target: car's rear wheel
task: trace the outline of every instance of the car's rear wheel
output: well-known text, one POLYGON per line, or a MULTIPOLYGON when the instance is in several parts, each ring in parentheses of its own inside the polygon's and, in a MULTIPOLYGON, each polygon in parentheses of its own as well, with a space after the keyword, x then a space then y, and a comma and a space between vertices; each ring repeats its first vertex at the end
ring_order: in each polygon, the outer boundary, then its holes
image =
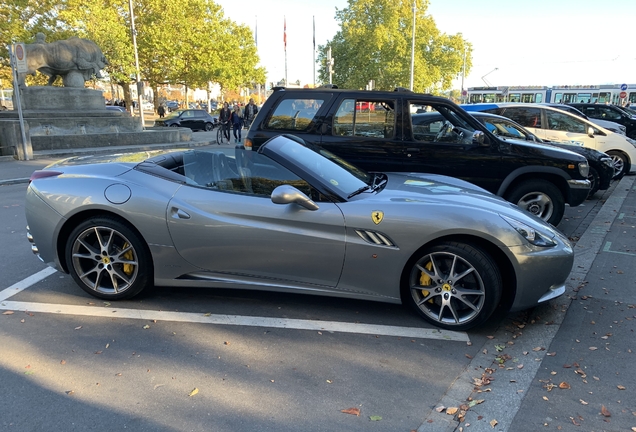
POLYGON ((477 247, 468 244, 455 242, 445 242, 420 251, 408 264, 408 294, 405 293, 405 299, 424 319, 441 328, 452 330, 466 330, 484 323, 492 314, 500 302, 503 284, 499 270, 491 256, 477 247))
POLYGON ((179 125, 175 123, 168 125, 171 127, 179 127, 179 125))
POLYGON ((115 300, 133 297, 152 284, 153 278, 153 266, 151 256, 146 244, 137 233, 118 220, 108 217, 93 217, 79 224, 71 233, 66 244, 65 255, 70 274, 83 290, 98 298, 115 300))
POLYGON ((600 177, 597 171, 597 170, 592 167, 589 167, 589 171, 588 180, 590 181, 591 185, 591 186, 590 190, 588 194, 588 198, 590 198, 599 190, 600 186, 600 177))
POLYGON ((612 162, 614 167, 614 175, 613 179, 619 179, 623 177, 627 173, 628 167, 628 162, 627 158, 623 153, 616 151, 608 151, 607 154, 612 158, 612 162))
POLYGON ((538 179, 523 182, 516 186, 506 195, 506 199, 511 202, 549 223, 555 226, 561 221, 565 210, 565 201, 563 196, 559 189, 547 180, 538 179))
POLYGON ((205 124, 205 131, 212 131, 214 127, 213 124, 208 122, 208 123, 205 124))

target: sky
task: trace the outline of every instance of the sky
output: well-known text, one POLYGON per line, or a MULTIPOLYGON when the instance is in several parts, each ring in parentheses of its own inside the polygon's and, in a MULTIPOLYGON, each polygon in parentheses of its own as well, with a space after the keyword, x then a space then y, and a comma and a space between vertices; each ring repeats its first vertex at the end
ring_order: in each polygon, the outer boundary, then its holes
MULTIPOLYGON (((430 0, 426 13, 432 16, 441 32, 448 34, 460 34, 473 45, 473 67, 464 79, 464 88, 479 86, 552 85, 636 84, 636 0, 605 0, 601 2, 588 0, 430 0)), ((284 17, 286 22, 287 46, 287 75, 290 82, 314 83, 312 16, 316 26, 316 47, 323 45, 340 29, 335 19, 335 10, 347 8, 347 0, 322 0, 318 1, 294 0, 217 0, 228 18, 256 30, 260 65, 267 69, 267 82, 278 81, 285 77, 285 53, 283 43, 284 17)), ((461 79, 455 81, 454 88, 461 89, 461 79)))

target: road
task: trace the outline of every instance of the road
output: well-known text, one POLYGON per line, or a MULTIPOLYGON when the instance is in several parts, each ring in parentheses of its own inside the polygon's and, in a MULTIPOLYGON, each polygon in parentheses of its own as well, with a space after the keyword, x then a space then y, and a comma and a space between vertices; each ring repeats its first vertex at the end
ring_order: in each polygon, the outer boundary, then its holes
MULTIPOLYGON (((31 252, 25 237, 24 198, 26 184, 0 186, 0 231, 2 274, 0 285, 0 380, 4 394, 0 401, 0 430, 41 430, 230 431, 247 430, 270 431, 399 431, 424 430, 432 409, 452 391, 461 391, 455 384, 494 337, 509 332, 511 326, 552 309, 553 303, 525 313, 500 317, 487 326, 467 333, 436 331, 404 306, 343 299, 244 291, 161 288, 131 300, 110 304, 91 297, 78 288, 69 276, 48 270, 31 252), (342 413, 351 408, 360 409, 360 416, 342 413)), ((561 229, 575 241, 582 235, 611 190, 577 208, 568 208, 561 229)), ((538 341, 521 337, 515 340, 517 350, 532 351, 538 341)), ((535 376, 528 367, 526 380, 535 376)))

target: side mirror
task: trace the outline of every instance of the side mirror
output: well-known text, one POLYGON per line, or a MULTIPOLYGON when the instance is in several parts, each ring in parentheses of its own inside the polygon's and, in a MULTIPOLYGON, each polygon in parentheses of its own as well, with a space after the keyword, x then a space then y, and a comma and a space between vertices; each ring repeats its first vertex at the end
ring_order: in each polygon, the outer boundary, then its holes
POLYGON ((594 137, 594 128, 592 127, 588 127, 587 131, 587 135, 590 137, 594 137))
POLYGON ((274 189, 271 195, 271 201, 276 204, 288 204, 295 203, 309 210, 314 211, 319 209, 318 205, 303 193, 292 186, 288 185, 281 185, 274 189))
POLYGON ((487 145, 485 142, 485 134, 481 131, 478 130, 473 133, 472 139, 473 143, 483 146, 487 145))

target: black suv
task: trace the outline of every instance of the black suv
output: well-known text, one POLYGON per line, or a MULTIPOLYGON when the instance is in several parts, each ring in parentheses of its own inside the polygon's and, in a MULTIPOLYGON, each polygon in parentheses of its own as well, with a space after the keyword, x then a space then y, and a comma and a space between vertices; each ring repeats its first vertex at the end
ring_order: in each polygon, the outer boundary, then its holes
POLYGON ((626 126, 626 135, 632 139, 636 139, 636 117, 632 115, 630 111, 613 105, 609 105, 588 103, 571 103, 570 105, 576 108, 592 119, 598 119, 611 121, 626 126))
POLYGON ((591 183, 587 180, 589 166, 585 158, 572 152, 527 141, 501 138, 489 132, 486 127, 448 99, 399 89, 395 91, 368 91, 327 88, 305 89, 289 89, 277 87, 260 110, 249 131, 245 143, 246 148, 256 149, 270 138, 283 133, 290 133, 321 147, 368 171, 401 172, 423 172, 447 175, 467 180, 516 204, 556 226, 562 218, 566 202, 572 207, 580 204, 587 198, 591 183))

